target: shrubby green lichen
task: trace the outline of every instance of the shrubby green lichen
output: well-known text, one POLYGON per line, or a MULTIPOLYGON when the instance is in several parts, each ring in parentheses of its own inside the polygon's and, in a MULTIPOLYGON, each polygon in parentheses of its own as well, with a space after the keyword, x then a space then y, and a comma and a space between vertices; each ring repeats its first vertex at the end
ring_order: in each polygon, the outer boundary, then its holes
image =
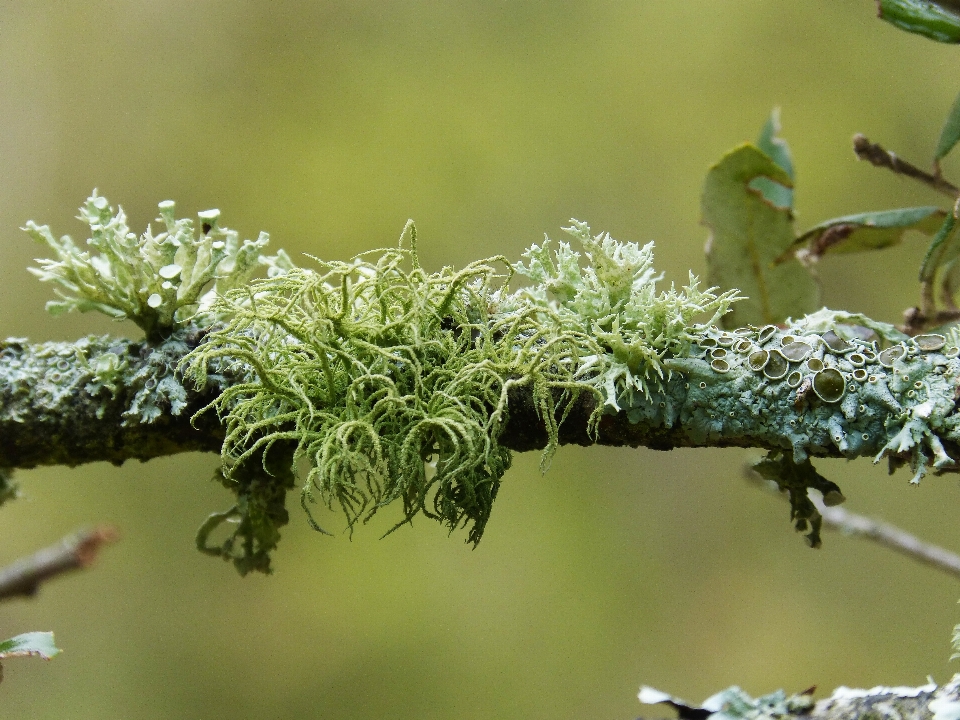
POLYGON ((696 277, 691 272, 688 285, 679 291, 674 289, 656 294, 656 282, 662 278, 653 268, 653 244, 619 243, 606 232, 593 237, 588 224, 573 220, 565 231, 581 242, 589 265, 580 268, 580 256, 568 243, 560 242, 556 251, 551 253, 549 237, 541 246, 534 245, 523 254, 529 264, 518 263, 514 266, 517 273, 529 278, 534 284, 507 298, 503 312, 535 312, 559 332, 595 341, 597 352, 584 354, 576 375, 586 384, 602 390, 606 404, 619 411, 621 399, 628 404, 650 400, 652 391, 661 390, 666 371, 663 363, 664 357, 684 355, 703 327, 714 325, 738 297, 735 289, 716 296, 712 290, 700 291, 696 277))
POLYGON ((192 220, 175 218, 173 201, 160 202, 160 219, 166 230, 154 236, 150 228, 140 237, 130 231, 122 207, 114 213, 107 200, 94 192, 81 209, 79 218, 90 226, 91 237, 86 241, 98 254, 81 249, 68 235, 56 240, 48 226, 29 221, 25 229, 34 239, 47 245, 59 259, 38 259, 39 268, 29 269, 42 280, 54 283, 60 300, 47 302, 47 309, 55 314, 73 310, 96 310, 118 319, 129 318, 141 327, 149 339, 158 339, 190 320, 201 325, 211 322, 210 305, 217 294, 245 284, 260 266, 269 266, 271 273, 287 272, 293 265, 282 250, 275 257, 262 256, 261 252, 269 242, 269 236, 262 231, 256 241, 244 240, 241 244, 237 231, 219 227, 219 210, 201 212, 202 232, 198 238, 192 220))
POLYGON ((228 471, 279 441, 296 441, 295 458, 310 462, 303 490, 304 506, 318 495, 327 506, 339 505, 352 525, 398 499, 404 505, 404 523, 421 512, 454 528, 466 524, 470 542, 479 541, 511 454, 497 442, 507 415, 510 388, 529 386, 550 435, 546 458, 556 448, 558 427, 572 401, 585 392, 600 398, 593 420, 598 420, 603 406, 649 398, 666 377, 662 358, 687 349, 695 333, 694 318, 704 314, 714 320, 734 300, 734 292, 718 296, 690 287, 656 294, 651 245, 619 244, 607 235, 592 237, 586 225, 575 221, 570 233, 582 241, 591 265, 581 270, 569 245, 563 243, 554 258, 545 244, 526 253, 531 265, 511 267, 502 257, 474 263, 463 269, 425 273, 413 248, 371 252, 348 262, 319 262, 318 268, 298 270, 223 294, 212 309, 226 320, 189 359, 188 372, 201 382, 211 361, 239 363, 253 370, 253 378, 228 388, 215 404, 228 430, 222 454, 228 471), (507 284, 514 269, 538 283, 510 294, 507 284))

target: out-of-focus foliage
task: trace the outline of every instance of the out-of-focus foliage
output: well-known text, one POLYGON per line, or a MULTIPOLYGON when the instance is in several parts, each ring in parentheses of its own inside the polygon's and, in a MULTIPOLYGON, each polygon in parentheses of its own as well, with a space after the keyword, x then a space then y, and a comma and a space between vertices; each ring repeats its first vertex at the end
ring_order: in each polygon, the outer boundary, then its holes
MULTIPOLYGON (((56 646, 52 632, 28 632, 0 641, 0 661, 12 658, 35 656, 49 660, 61 652, 56 646)), ((0 682, 3 677, 3 667, 0 663, 0 682)))
POLYGON ((937 167, 939 167, 939 163, 953 148, 960 139, 960 93, 954 102, 945 120, 934 155, 934 161, 937 167))
POLYGON ((757 148, 766 155, 779 167, 785 172, 791 182, 791 186, 783 185, 763 176, 755 177, 748 185, 751 189, 758 190, 768 202, 779 208, 793 209, 793 193, 792 184, 794 180, 793 164, 791 154, 786 140, 779 136, 781 129, 779 108, 775 108, 762 129, 756 144, 757 148))
POLYGON ((842 253, 884 249, 900 243, 909 230, 915 230, 927 235, 935 235, 943 223, 945 212, 936 206, 928 206, 885 211, 861 213, 827 220, 809 229, 796 239, 795 245, 806 245, 807 256, 816 259, 828 253, 842 253))
POLYGON ((49 632, 29 632, 4 640, 0 642, 0 660, 17 657, 37 656, 46 659, 50 659, 61 652, 55 645, 53 633, 49 632))

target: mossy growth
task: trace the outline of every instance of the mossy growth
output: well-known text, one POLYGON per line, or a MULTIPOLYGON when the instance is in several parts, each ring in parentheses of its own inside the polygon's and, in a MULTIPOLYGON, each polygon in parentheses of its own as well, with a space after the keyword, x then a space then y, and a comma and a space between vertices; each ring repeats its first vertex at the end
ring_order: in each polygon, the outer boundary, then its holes
POLYGON ((686 349, 697 330, 695 318, 717 319, 735 298, 734 292, 717 296, 697 289, 695 278, 687 288, 656 294, 651 245, 620 244, 607 235, 592 236, 586 224, 576 222, 567 230, 583 243, 590 265, 581 269, 577 254, 564 242, 551 254, 548 242, 525 253, 529 264, 512 265, 501 256, 429 274, 419 265, 415 228, 409 223, 398 249, 370 252, 347 262, 323 262, 228 292, 216 301, 212 310, 225 320, 187 360, 186 374, 202 385, 212 362, 252 370, 248 380, 228 387, 213 406, 228 429, 222 453, 227 476, 255 458, 267 457, 277 442, 296 442, 293 465, 303 460, 308 466, 301 494, 305 510, 315 499, 345 512, 349 529, 397 500, 403 505, 402 525, 421 513, 454 528, 466 526, 468 542, 479 542, 512 455, 497 442, 510 410, 507 400, 512 387, 528 386, 549 434, 546 462, 558 444, 558 427, 575 398, 586 392, 597 397, 594 425, 606 404, 616 409, 619 398, 647 393, 665 377, 663 357, 686 349), (509 282, 515 271, 536 284, 510 293, 509 282))

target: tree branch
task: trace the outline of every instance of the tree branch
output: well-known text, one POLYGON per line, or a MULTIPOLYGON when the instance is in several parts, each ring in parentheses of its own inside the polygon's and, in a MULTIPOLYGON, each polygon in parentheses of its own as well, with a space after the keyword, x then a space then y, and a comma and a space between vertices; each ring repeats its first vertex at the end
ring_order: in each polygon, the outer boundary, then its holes
POLYGON ((845 534, 862 537, 868 539, 919 562, 933 567, 960 580, 960 556, 942 547, 925 542, 916 536, 890 524, 848 511, 840 507, 826 507, 817 499, 812 500, 821 513, 825 524, 845 534))
MULTIPOLYGON (((809 498, 821 515, 823 525, 849 536, 855 536, 870 540, 920 563, 928 565, 955 578, 960 580, 960 555, 937 545, 925 542, 916 536, 894 525, 852 512, 837 506, 828 506, 812 493, 809 498)), ((786 500, 785 494, 781 492, 775 483, 765 480, 749 467, 745 467, 745 474, 749 481, 769 489, 786 500)))
POLYGON ((117 531, 109 526, 102 526, 92 529, 82 530, 65 537, 59 543, 43 549, 0 570, 0 601, 18 597, 32 597, 38 592, 40 585, 44 582, 69 571, 87 568, 93 563, 102 547, 119 539, 117 531))
MULTIPOLYGON (((594 426, 597 396, 582 391, 571 399, 558 389, 554 395, 559 444, 626 446, 668 450, 681 447, 734 447, 791 450, 799 460, 806 456, 848 458, 885 454, 897 463, 929 458, 937 472, 954 471, 960 448, 952 430, 960 360, 907 343, 895 363, 854 368, 848 361, 857 354, 834 355, 818 334, 802 336, 814 350, 808 362, 786 362, 783 371, 751 370, 750 360, 731 351, 721 372, 708 362, 716 352, 693 347, 690 357, 665 360, 670 375, 655 392, 617 410, 607 406, 594 426), (835 376, 846 377, 838 396, 822 399, 813 383, 824 363, 839 368, 835 376), (799 383, 786 373, 795 368, 799 383)), ((226 429, 214 410, 196 415, 226 389, 251 376, 249 368, 227 363, 208 372, 206 388, 199 390, 181 377, 176 367, 207 333, 203 328, 186 327, 158 345, 106 337, 82 339, 76 343, 29 344, 19 339, 0 343, 0 467, 19 468, 56 464, 73 466, 94 461, 122 462, 193 451, 220 452, 226 429), (120 368, 109 377, 96 369, 122 357, 120 368)), ((530 451, 548 447, 549 433, 531 383, 519 383, 508 390, 507 421, 502 425, 496 442, 512 451, 530 451)), ((798 333, 787 328, 766 339, 765 347, 781 346, 783 337, 798 333)), ((777 349, 767 354, 783 358, 777 349)))
POLYGON ((731 687, 713 696, 700 707, 691 706, 683 701, 648 687, 641 688, 639 699, 646 704, 667 704, 676 709, 680 720, 705 720, 715 713, 722 717, 763 718, 770 720, 786 720, 790 718, 802 718, 806 720, 858 720, 865 717, 874 720, 948 720, 956 717, 960 709, 960 675, 955 675, 948 683, 939 687, 933 682, 917 687, 877 687, 866 689, 837 688, 830 697, 814 702, 811 696, 815 688, 790 696, 780 691, 754 699, 738 687, 731 687))
POLYGON ((879 144, 873 143, 863 135, 858 133, 853 137, 853 145, 855 153, 860 160, 865 160, 878 167, 884 167, 896 173, 919 181, 955 200, 960 196, 960 189, 953 185, 938 174, 931 174, 902 159, 891 151, 888 151, 879 144))

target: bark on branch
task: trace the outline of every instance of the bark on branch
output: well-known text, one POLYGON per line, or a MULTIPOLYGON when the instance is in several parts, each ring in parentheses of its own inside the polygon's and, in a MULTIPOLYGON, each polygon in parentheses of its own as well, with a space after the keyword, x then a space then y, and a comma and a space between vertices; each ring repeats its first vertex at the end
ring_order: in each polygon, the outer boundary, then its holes
MULTIPOLYGON (((847 382, 843 398, 833 403, 819 399, 809 377, 797 384, 768 378, 762 371, 751 372, 745 357, 742 372, 733 367, 717 373, 707 361, 691 358, 668 361, 671 377, 663 383, 663 390, 634 406, 614 411, 608 407, 594 428, 590 422, 598 401, 585 392, 568 402, 558 393, 559 444, 623 446, 668 450, 681 447, 742 447, 793 451, 797 456, 836 457, 874 456, 884 451, 897 464, 910 461, 918 448, 928 456, 942 451, 944 458, 960 458, 960 447, 946 432, 935 438, 934 447, 924 449, 921 425, 939 411, 951 427, 960 365, 956 359, 909 349, 887 372, 885 380, 856 367, 854 373, 862 382, 847 382)), ((0 468, 24 468, 106 461, 116 464, 191 451, 220 452, 225 427, 214 411, 195 415, 248 370, 209 375, 206 387, 200 392, 176 370, 183 358, 203 340, 207 330, 190 326, 157 344, 107 337, 87 337, 76 342, 31 344, 15 338, 0 343, 0 468)), ((501 446, 518 452, 545 449, 550 437, 530 383, 510 389, 507 420, 498 439, 501 446)), ((935 470, 955 471, 953 463, 944 460, 935 470)))

